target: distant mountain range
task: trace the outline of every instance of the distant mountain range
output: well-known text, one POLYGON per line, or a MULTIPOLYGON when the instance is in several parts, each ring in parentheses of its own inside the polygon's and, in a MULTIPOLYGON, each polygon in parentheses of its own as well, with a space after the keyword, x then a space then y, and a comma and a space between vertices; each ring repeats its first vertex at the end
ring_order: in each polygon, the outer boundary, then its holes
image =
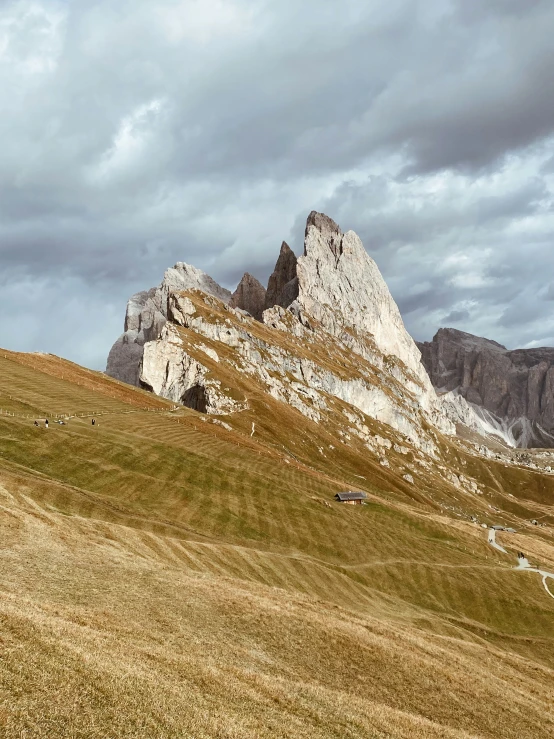
POLYGON ((485 431, 498 435, 511 446, 526 447, 554 447, 554 348, 519 349, 510 351, 498 343, 450 328, 439 329, 432 341, 418 344, 422 354, 422 361, 438 393, 456 392, 460 394, 476 411, 482 420, 485 431))

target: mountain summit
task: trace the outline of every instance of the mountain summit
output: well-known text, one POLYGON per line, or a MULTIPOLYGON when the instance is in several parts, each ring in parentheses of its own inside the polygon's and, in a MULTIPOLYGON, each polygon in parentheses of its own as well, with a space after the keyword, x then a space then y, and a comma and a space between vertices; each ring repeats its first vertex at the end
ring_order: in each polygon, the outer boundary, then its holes
POLYGON ((333 335, 339 336, 347 329, 371 335, 382 354, 398 357, 423 384, 428 384, 420 362, 420 353, 414 341, 405 329, 399 310, 375 262, 368 254, 358 236, 352 230, 344 234, 333 220, 323 214, 312 212, 307 221, 303 256, 298 261, 297 271, 299 287, 296 303, 308 314, 314 317, 333 335))
MULTIPOLYGON (((377 266, 353 231, 343 233, 337 224, 324 214, 312 212, 307 219, 303 255, 297 258, 284 242, 267 290, 247 272, 232 296, 205 274, 185 264, 168 271, 159 287, 130 299, 124 333, 110 352, 107 373, 115 377, 145 387, 164 397, 215 415, 233 413, 247 407, 253 401, 244 381, 296 408, 314 421, 338 413, 331 398, 337 398, 370 417, 388 424, 425 449, 435 445, 430 427, 451 435, 456 431, 420 362, 420 352, 403 325, 401 315, 377 266)), ((340 418, 349 417, 346 408, 340 418)), ((365 426, 360 416, 358 427, 365 426)))
POLYGON ((460 425, 483 437, 492 436, 511 447, 554 447, 554 348, 509 351, 500 344, 452 329, 441 329, 431 342, 416 344, 404 327, 401 314, 376 264, 353 231, 343 232, 329 216, 313 211, 307 219, 303 254, 298 258, 284 241, 266 290, 254 276, 245 273, 233 295, 200 270, 181 262, 167 271, 160 286, 133 296, 127 306, 124 334, 115 342, 108 359, 107 374, 131 384, 145 387, 166 398, 209 413, 226 414, 249 406, 249 392, 237 392, 246 376, 263 391, 291 405, 318 422, 332 409, 331 397, 338 398, 376 420, 384 422, 426 449, 435 446, 430 428, 452 436, 460 425))

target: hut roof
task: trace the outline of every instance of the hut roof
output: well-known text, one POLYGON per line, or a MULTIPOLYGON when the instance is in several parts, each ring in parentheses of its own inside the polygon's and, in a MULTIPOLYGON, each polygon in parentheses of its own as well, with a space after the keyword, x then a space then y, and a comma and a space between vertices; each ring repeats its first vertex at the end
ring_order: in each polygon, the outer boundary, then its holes
POLYGON ((363 500, 367 498, 366 494, 362 492, 340 492, 335 495, 335 499, 336 499, 342 502, 348 501, 363 500))

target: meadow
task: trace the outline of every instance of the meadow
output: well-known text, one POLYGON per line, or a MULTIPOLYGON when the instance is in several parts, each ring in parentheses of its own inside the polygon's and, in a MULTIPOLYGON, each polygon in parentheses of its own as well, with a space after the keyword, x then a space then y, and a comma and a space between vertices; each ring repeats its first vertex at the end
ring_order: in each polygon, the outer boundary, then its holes
MULTIPOLYGON (((313 424, 293 409, 251 390, 250 410, 224 419, 230 430, 197 413, 49 355, 25 355, 1 351, 0 356, 0 626, 0 735, 7 737, 206 737, 469 738, 538 739, 554 736, 554 601, 545 591, 537 574, 515 571, 516 551, 524 550, 533 562, 554 572, 553 508, 554 477, 472 455, 467 445, 442 438, 442 466, 480 481, 484 491, 476 495, 449 485, 436 469, 422 469, 414 487, 402 479, 405 458, 392 452, 388 469, 361 444, 338 444, 332 427, 313 424), (490 515, 492 510, 517 529, 517 535, 499 535, 507 555, 490 548, 484 530, 469 517, 490 515), (334 494, 349 488, 367 492, 367 506, 336 504, 334 494), (530 518, 542 518, 548 526, 532 527, 530 518)), ((367 418, 370 427, 384 436, 391 431, 367 418)))

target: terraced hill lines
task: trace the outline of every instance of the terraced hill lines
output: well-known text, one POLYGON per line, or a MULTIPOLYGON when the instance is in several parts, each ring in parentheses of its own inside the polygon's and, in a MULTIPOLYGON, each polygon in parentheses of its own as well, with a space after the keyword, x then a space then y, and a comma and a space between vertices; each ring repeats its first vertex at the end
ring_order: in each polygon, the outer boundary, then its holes
MULTIPOLYGON (((551 528, 526 527, 523 518, 540 506, 543 515, 552 514, 547 482, 534 485, 530 502, 508 498, 508 484, 533 484, 529 470, 504 470, 493 461, 485 463, 445 444, 442 464, 489 481, 488 464, 501 487, 485 484, 480 495, 458 490, 435 468, 423 469, 414 486, 401 479, 409 456, 392 450, 388 469, 358 441, 342 445, 329 428, 321 428, 287 407, 280 416, 278 401, 254 399, 249 410, 224 419, 231 431, 186 408, 175 411, 164 400, 155 412, 142 410, 155 398, 52 357, 0 354, 0 407, 80 409, 105 409, 95 429, 88 418, 72 418, 65 426, 39 430, 25 417, 0 415, 0 735, 8 737, 192 737, 264 739, 268 737, 435 738, 545 739, 554 733, 554 604, 537 579, 513 570, 513 548, 522 548, 545 570, 554 559, 554 538, 551 528), (520 532, 505 542, 509 555, 492 550, 470 513, 486 516, 490 505, 505 506, 520 532), (367 491, 368 505, 356 507, 334 503, 335 491, 349 488, 367 491)), ((387 430, 376 423, 371 429, 383 435, 387 430)))
MULTIPOLYGON (((14 647, 23 639, 33 648, 17 655, 17 673, 11 657, 0 664, 0 685, 22 688, 22 698, 4 721, 7 729, 23 726, 35 731, 45 726, 43 716, 49 717, 49 730, 59 736, 78 725, 82 734, 110 726, 122 736, 140 735, 141 726, 164 737, 202 730, 207 737, 221 735, 221 727, 201 718, 208 705, 215 709, 225 693, 225 717, 241 736, 288 736, 293 725, 296 736, 424 736, 493 736, 495 721, 483 720, 474 700, 477 693, 504 712, 500 729, 512 722, 514 734, 539 736, 553 727, 547 692, 535 683, 543 668, 529 665, 526 661, 475 640, 433 635, 410 626, 410 609, 397 614, 400 622, 395 625, 390 601, 380 601, 374 592, 363 605, 358 598, 356 615, 343 608, 330 610, 324 599, 294 594, 299 582, 292 582, 290 594, 252 582, 239 585, 231 575, 195 571, 177 562, 156 564, 168 554, 149 554, 148 535, 136 534, 130 529, 103 525, 103 537, 92 520, 79 522, 88 536, 75 536, 74 521, 57 513, 37 517, 35 508, 19 506, 12 509, 39 545, 19 539, 26 561, 13 581, 4 571, 4 595, 0 607, 4 635, 14 647), (58 702, 56 690, 81 692, 77 717, 58 702), (417 674, 420 689, 399 694, 417 674), (46 563, 57 568, 64 562, 63 579, 58 581, 46 563), (364 605, 380 615, 378 619, 359 614, 364 605), (517 679, 518 691, 508 698, 503 692, 517 679), (34 582, 39 561, 45 580, 34 582), (533 685, 535 690, 531 704, 524 699, 533 685), (195 698, 191 705, 185 701, 184 691, 195 698), (464 732, 463 726, 476 728, 478 734, 464 732), (158 643, 147 635, 158 635, 158 643)), ((204 545, 190 546, 205 564, 214 558, 198 555, 204 545)))
POLYGON ((110 413, 137 408, 168 409, 173 405, 165 400, 139 390, 129 391, 129 387, 101 373, 88 370, 52 355, 36 355, 11 352, 0 350, 0 408, 20 414, 45 415, 55 416, 65 414, 72 415, 82 413, 110 413))

